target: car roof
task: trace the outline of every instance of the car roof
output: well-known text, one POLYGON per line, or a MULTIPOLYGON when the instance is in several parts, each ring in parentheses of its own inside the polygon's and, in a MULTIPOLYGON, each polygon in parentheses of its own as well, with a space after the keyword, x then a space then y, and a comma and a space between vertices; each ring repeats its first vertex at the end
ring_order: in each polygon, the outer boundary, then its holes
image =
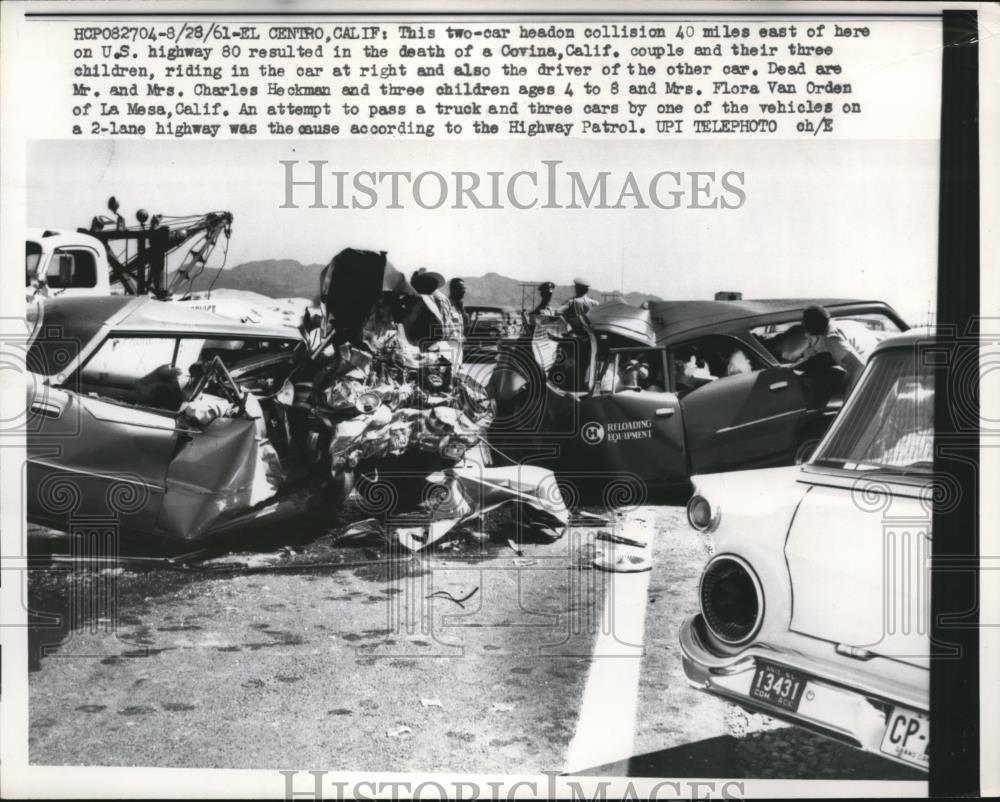
POLYGON ((888 350, 903 348, 911 349, 915 347, 932 346, 938 344, 937 332, 932 328, 924 327, 911 329, 901 333, 890 336, 879 342, 873 350, 872 355, 888 350))
POLYGON ((817 304, 832 310, 841 306, 871 304, 885 306, 883 302, 871 300, 835 298, 794 298, 729 301, 703 300, 673 301, 649 301, 649 308, 658 341, 680 333, 703 326, 722 325, 744 319, 768 315, 799 312, 809 305, 817 304))
POLYGON ((45 302, 42 311, 42 319, 46 325, 60 325, 73 332, 75 338, 86 344, 105 323, 115 329, 138 331, 209 333, 235 336, 274 337, 286 339, 300 337, 296 329, 241 322, 205 310, 189 308, 183 302, 162 301, 146 296, 111 295, 49 299, 45 302))
POLYGON ((243 323, 234 319, 222 316, 208 310, 191 308, 182 302, 174 301, 162 301, 147 297, 133 298, 133 302, 113 324, 114 328, 119 329, 161 331, 165 329, 174 332, 191 332, 260 337, 276 337, 286 339, 301 337, 297 330, 287 327, 270 326, 256 323, 243 323))
POLYGON ((104 247, 101 241, 89 234, 77 231, 56 229, 28 228, 26 232, 26 240, 35 242, 42 246, 43 250, 50 251, 56 248, 72 245, 83 245, 100 250, 104 247))

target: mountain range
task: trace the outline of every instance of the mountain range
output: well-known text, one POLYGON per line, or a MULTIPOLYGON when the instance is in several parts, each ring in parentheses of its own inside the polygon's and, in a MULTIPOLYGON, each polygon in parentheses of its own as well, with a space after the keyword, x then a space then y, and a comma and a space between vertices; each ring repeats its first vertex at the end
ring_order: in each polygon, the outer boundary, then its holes
MULTIPOLYGON (((215 273, 207 273, 196 281, 194 290, 207 290, 210 285, 217 289, 235 289, 255 291, 271 297, 301 297, 313 299, 318 293, 321 264, 304 265, 293 259, 273 259, 247 262, 215 273)), ((466 304, 506 306, 519 309, 524 305, 530 308, 538 302, 537 294, 533 289, 524 290, 523 301, 521 281, 493 272, 480 276, 463 276, 467 288, 466 304)), ((647 300, 660 300, 657 295, 630 291, 622 296, 628 304, 638 305, 647 300)), ((573 295, 572 285, 557 285, 554 294, 555 302, 561 302, 573 295)), ((611 295, 612 291, 593 287, 589 294, 601 302, 611 295)))

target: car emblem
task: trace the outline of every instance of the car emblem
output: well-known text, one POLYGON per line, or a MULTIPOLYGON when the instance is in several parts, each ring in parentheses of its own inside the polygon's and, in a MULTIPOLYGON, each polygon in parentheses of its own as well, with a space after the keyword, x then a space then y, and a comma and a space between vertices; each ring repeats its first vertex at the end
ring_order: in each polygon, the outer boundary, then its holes
POLYGON ((581 436, 584 442, 590 445, 596 445, 602 442, 605 436, 605 429, 599 422, 589 422, 584 424, 581 430, 581 436))

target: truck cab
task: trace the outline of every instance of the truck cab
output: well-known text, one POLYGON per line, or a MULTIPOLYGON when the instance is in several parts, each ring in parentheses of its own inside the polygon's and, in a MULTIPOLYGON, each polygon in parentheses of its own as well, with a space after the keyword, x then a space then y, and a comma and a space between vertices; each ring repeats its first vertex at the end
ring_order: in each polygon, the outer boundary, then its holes
POLYGON ((104 244, 96 238, 80 232, 45 229, 29 229, 26 238, 25 268, 26 272, 26 297, 28 301, 49 297, 69 297, 106 296, 112 293, 109 276, 109 267, 104 244))

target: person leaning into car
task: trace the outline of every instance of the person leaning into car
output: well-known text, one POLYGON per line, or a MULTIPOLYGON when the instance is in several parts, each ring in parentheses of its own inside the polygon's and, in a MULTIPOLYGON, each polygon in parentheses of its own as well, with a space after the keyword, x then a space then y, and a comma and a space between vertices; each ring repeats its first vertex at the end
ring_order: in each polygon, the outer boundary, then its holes
POLYGON ((839 328, 826 309, 819 305, 812 305, 803 310, 802 324, 805 331, 805 347, 798 356, 800 362, 822 353, 828 353, 835 363, 847 372, 847 389, 852 387, 860 376, 868 355, 861 353, 846 334, 839 328))

